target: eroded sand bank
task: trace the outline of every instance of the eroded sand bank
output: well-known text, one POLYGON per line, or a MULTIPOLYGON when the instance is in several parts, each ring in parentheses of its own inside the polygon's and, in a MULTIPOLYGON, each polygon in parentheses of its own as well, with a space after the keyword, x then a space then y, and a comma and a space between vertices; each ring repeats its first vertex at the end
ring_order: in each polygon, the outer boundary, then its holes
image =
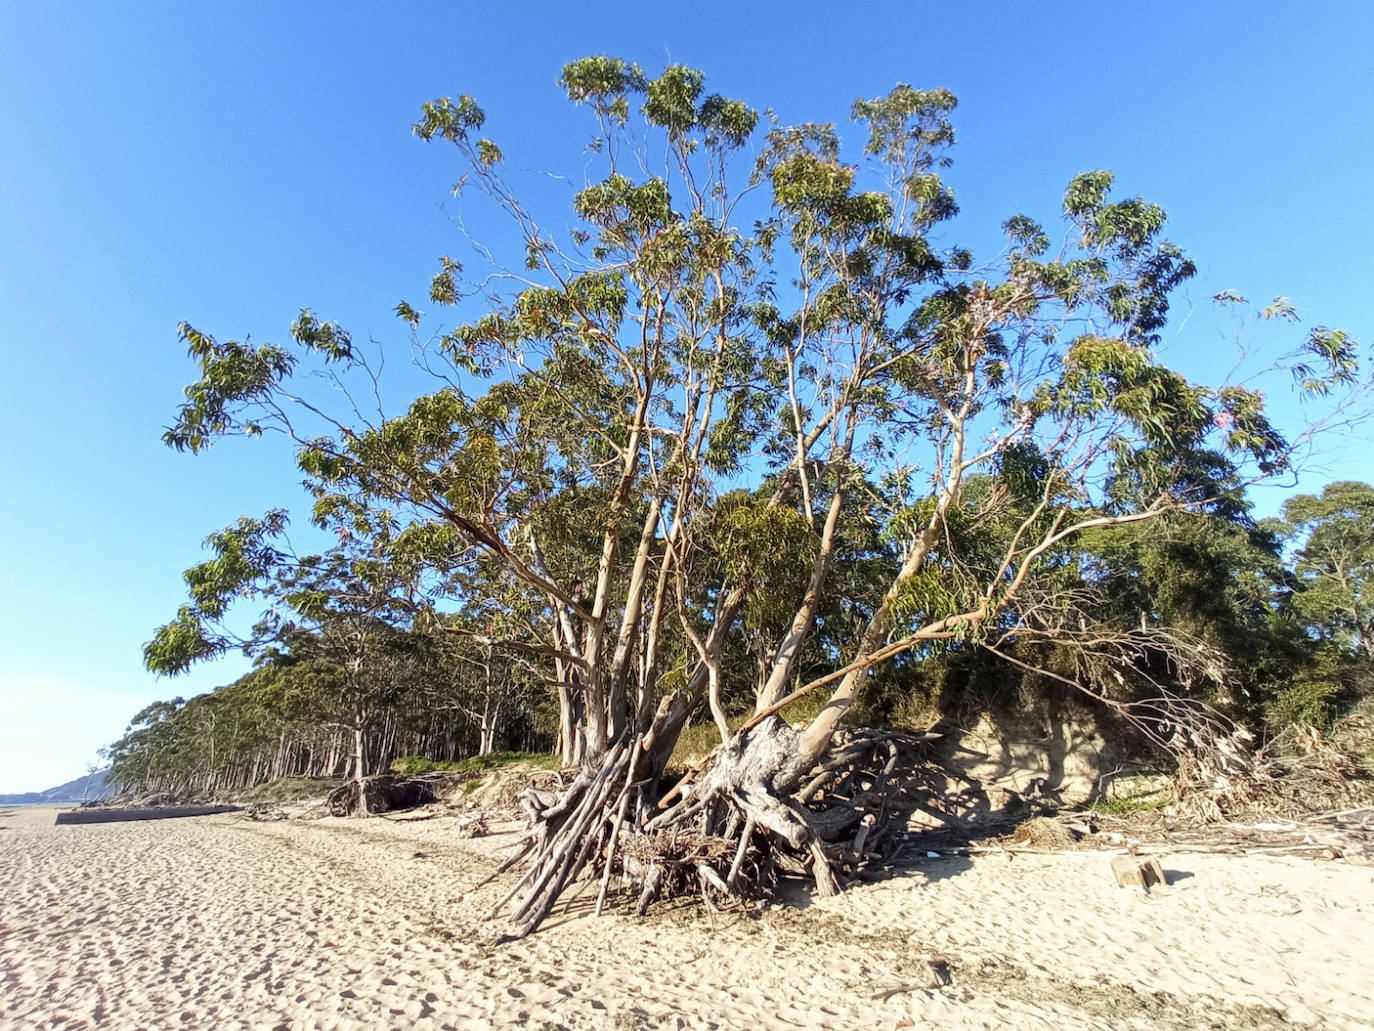
POLYGON ((1103 855, 924 860, 907 875, 800 909, 773 907, 749 916, 661 905, 643 919, 617 915, 589 918, 590 892, 529 940, 497 946, 481 915, 505 889, 496 884, 474 891, 515 829, 472 841, 457 840, 449 818, 402 824, 378 819, 255 823, 238 814, 148 823, 55 827, 52 808, 0 811, 0 1026, 16 1028, 486 1028, 898 1028, 1002 1028, 1374 1027, 1374 868, 1287 858, 1163 854, 1172 885, 1149 896, 1116 887, 1103 855))

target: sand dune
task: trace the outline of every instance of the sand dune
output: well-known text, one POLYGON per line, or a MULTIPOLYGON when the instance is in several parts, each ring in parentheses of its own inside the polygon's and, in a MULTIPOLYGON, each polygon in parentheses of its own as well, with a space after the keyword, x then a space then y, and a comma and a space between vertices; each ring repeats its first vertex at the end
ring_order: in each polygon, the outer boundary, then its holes
POLYGON ((1374 870, 1337 863, 1258 857, 1163 855, 1173 885, 1148 896, 1116 887, 1102 855, 926 860, 905 876, 803 907, 708 915, 691 906, 660 906, 647 917, 589 916, 590 892, 529 940, 498 946, 482 915, 503 891, 497 884, 470 891, 491 869, 514 825, 475 841, 458 840, 448 818, 401 824, 378 819, 255 823, 238 814, 152 823, 52 827, 53 809, 0 812, 0 1026, 11 1028, 897 1028, 1002 1028, 1370 1027, 1374 1022, 1374 870))

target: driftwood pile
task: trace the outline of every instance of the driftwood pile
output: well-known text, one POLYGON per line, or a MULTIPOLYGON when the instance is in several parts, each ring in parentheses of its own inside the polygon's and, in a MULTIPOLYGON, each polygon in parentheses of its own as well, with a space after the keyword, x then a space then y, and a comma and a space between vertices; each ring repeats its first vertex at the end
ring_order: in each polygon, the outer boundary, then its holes
POLYGON ((1306 818, 1316 811, 1333 811, 1374 807, 1374 785, 1357 759, 1344 750, 1319 739, 1304 754, 1286 755, 1271 749, 1260 754, 1256 769, 1251 803, 1253 811, 1271 817, 1306 818))
POLYGON ((931 834, 923 843, 945 855, 957 856, 1006 853, 1057 855, 1082 852, 1144 859, 1146 851, 1170 853, 1287 856, 1374 866, 1374 806, 1307 814, 1301 819, 1209 822, 1180 818, 1158 811, 1122 815, 1076 812, 1039 816, 1026 821, 1009 834, 976 842, 931 834))
POLYGON ((252 803, 245 807, 244 816, 250 820, 260 822, 271 822, 287 820, 291 817, 285 807, 278 803, 252 803))
POLYGON ((1374 807, 1374 780, 1359 754, 1356 733, 1372 733, 1369 715, 1344 719, 1341 732, 1328 738, 1311 729, 1293 728, 1258 749, 1252 748, 1250 735, 1242 731, 1195 742, 1195 747, 1180 753, 1176 779, 1178 800, 1168 808, 1172 815, 1205 824, 1241 820, 1305 819, 1314 813, 1374 807))
POLYGON ((1374 807, 1357 807, 1321 813, 1308 812, 1298 819, 1180 823, 1139 818, 1116 821, 1104 816, 1103 837, 1109 841, 1148 841, 1175 851, 1235 855, 1283 855, 1306 858, 1336 860, 1358 865, 1374 865, 1374 807))

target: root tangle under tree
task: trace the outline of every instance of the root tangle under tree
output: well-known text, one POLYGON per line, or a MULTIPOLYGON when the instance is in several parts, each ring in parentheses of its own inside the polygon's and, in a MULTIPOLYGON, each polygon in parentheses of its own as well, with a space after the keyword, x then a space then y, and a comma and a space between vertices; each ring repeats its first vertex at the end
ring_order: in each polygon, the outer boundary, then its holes
POLYGON ((493 917, 510 908, 511 937, 521 937, 537 929, 566 890, 578 879, 599 884, 596 912, 603 908, 614 877, 637 894, 636 911, 641 914, 657 899, 699 894, 707 899, 753 899, 773 896, 783 875, 805 876, 823 896, 839 891, 839 875, 854 876, 874 862, 886 861, 902 846, 895 829, 911 806, 901 804, 930 768, 924 752, 932 736, 868 730, 841 731, 819 766, 801 770, 797 732, 777 717, 771 717, 713 752, 697 771, 690 772, 661 799, 651 797, 652 778, 638 779, 644 764, 640 737, 612 748, 598 767, 584 768, 561 795, 529 790, 520 797, 530 823, 521 848, 502 865, 498 874, 526 859, 526 871, 492 910, 493 917))

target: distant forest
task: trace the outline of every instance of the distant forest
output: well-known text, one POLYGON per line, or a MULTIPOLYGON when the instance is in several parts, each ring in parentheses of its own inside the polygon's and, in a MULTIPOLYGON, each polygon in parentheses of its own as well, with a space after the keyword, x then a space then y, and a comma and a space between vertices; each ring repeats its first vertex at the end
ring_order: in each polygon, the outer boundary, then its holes
MULTIPOLYGON (((111 782, 130 789, 191 793, 243 788, 282 776, 349 777, 360 759, 366 772, 384 771, 401 756, 454 760, 495 750, 558 751, 558 693, 531 649, 501 647, 494 639, 519 627, 531 635, 538 608, 529 600, 524 608, 437 615, 385 605, 282 631, 280 645, 261 652, 254 671, 210 693, 154 703, 135 715, 125 735, 107 749, 111 782)), ((1144 528, 1118 527, 1087 536, 1060 556, 1061 575, 1079 597, 1091 597, 1088 615, 1101 626, 1167 626, 1179 642, 1206 653, 1216 665, 1200 684, 1179 684, 1167 655, 1141 649, 1134 668, 1109 696, 1113 702, 1147 698, 1157 683, 1200 698, 1265 738, 1293 725, 1323 729, 1374 690, 1374 603, 1365 592, 1374 570, 1374 487, 1338 481, 1317 496, 1299 495, 1286 502, 1283 519, 1255 521, 1235 502, 1210 513, 1180 513, 1144 528)), ((1033 706, 1036 693, 1063 694, 1062 678, 1084 679, 1083 656, 1049 643, 1017 649, 1015 666, 970 643, 951 641, 905 658, 873 679, 852 718, 923 729, 942 714, 967 714, 998 705, 1033 706)), ((726 657, 724 704, 732 720, 750 711, 759 662, 745 632, 726 657)), ((850 632, 849 599, 830 599, 800 667, 803 678, 825 668, 836 638, 850 632)), ((850 552, 852 591, 880 580, 895 558, 874 533, 865 549, 850 552)), ((303 561, 312 579, 323 575, 323 562, 303 561)), ((1097 687, 1081 695, 1091 707, 1097 687)))

